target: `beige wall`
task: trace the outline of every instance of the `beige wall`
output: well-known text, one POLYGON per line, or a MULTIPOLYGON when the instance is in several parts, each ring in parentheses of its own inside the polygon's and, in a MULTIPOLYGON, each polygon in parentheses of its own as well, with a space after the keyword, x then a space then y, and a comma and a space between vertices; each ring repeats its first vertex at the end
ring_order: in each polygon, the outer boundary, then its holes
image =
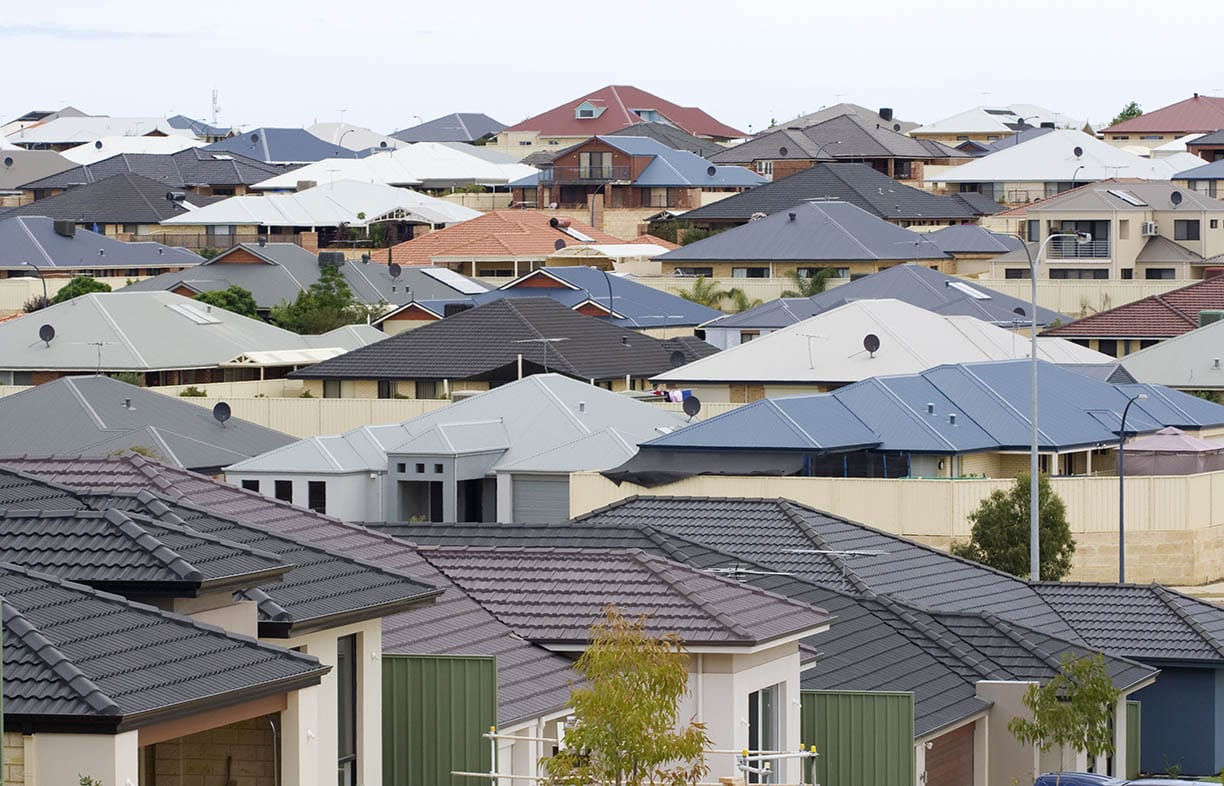
MULTIPOLYGON (((1012 483, 1009 479, 899 480, 825 478, 699 476, 650 489, 627 483, 617 486, 597 473, 576 473, 571 476, 571 514, 575 516, 636 494, 710 497, 785 498, 946 550, 952 540, 967 540, 971 531, 968 516, 994 489, 1005 489, 1012 483)), ((1140 583, 1152 581, 1181 586, 1198 585, 1224 577, 1224 472, 1172 477, 1127 477, 1126 482, 1126 509, 1127 579, 1140 583)), ((1052 486, 1064 501, 1077 546, 1071 579, 1090 581, 1117 581, 1118 481, 1117 477, 1052 478, 1052 486)))
POLYGON ((128 731, 116 735, 102 734, 62 734, 42 733, 25 737, 25 782, 35 786, 76 785, 82 775, 91 777, 107 786, 139 783, 138 731, 128 731))
MULTIPOLYGON (((25 302, 33 297, 43 295, 42 280, 36 277, 0 278, 0 316, 20 313, 25 302)), ((49 275, 45 279, 48 297, 53 298, 60 290, 71 282, 71 277, 53 277, 49 275)), ((141 277, 103 277, 96 279, 111 286, 113 290, 119 289, 136 280, 141 280, 141 277)))
POLYGON ((2 766, 1 775, 5 786, 22 786, 26 782, 25 767, 25 739, 22 734, 6 731, 3 735, 2 766))

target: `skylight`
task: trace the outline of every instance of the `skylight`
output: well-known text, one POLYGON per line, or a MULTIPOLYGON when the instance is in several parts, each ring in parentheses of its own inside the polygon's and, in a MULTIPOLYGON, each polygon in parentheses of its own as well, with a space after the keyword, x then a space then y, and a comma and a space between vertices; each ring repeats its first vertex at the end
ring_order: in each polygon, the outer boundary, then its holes
POLYGON ((195 305, 178 303, 171 303, 167 307, 198 325, 221 324, 221 320, 195 305))
POLYGON ((447 285, 463 294, 475 294, 487 291, 486 287, 448 268, 421 268, 421 272, 442 283, 447 285))
POLYGON ((959 281, 948 281, 947 285, 977 300, 985 300, 992 299, 990 295, 966 283, 959 281))
POLYGON ((1133 206, 1141 207, 1149 205, 1133 193, 1121 190, 1111 189, 1106 192, 1133 206))

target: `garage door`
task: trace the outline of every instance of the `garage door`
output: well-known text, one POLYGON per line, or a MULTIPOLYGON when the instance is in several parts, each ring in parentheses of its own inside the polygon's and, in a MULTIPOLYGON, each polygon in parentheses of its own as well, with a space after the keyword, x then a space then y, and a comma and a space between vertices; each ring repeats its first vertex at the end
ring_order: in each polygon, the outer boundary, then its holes
POLYGON ((549 476, 538 476, 516 475, 512 479, 513 523, 545 523, 565 521, 569 518, 569 479, 567 475, 549 476))
POLYGON ((941 736, 932 741, 932 747, 926 751, 926 766, 927 778, 926 783, 932 786, 973 786, 974 762, 973 723, 941 736))

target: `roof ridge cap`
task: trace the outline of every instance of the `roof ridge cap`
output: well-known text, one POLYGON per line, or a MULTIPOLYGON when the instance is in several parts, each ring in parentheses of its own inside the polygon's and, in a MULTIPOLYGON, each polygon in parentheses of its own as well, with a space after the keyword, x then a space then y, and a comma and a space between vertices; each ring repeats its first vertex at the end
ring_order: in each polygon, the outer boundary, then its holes
POLYGON ((844 559, 831 548, 831 544, 792 507, 789 500, 782 498, 775 501, 777 505, 790 520, 813 542, 819 547, 829 553, 822 555, 837 568, 844 578, 856 591, 869 596, 875 594, 874 590, 852 569, 844 559))
POLYGON ((14 634, 39 660, 76 693, 78 698, 100 714, 114 716, 122 714, 119 705, 109 696, 72 661, 61 651, 31 622, 7 600, 0 599, 0 605, 3 609, 3 621, 5 630, 14 634))
MULTIPOLYGON (((640 549, 632 549, 631 553, 635 561, 662 580, 673 590, 717 621, 742 639, 752 640, 755 638, 737 622, 706 599, 684 587, 676 569, 681 564, 648 555, 640 549)), ((694 573, 701 573, 692 568, 685 568, 694 573)), ((710 576, 717 582, 721 581, 720 577, 710 576)))
MULTIPOLYGON (((908 607, 889 595, 885 594, 878 596, 878 600, 892 612, 950 653, 960 662, 982 676, 994 675, 1002 670, 994 661, 982 656, 975 656, 959 644, 937 630, 930 623, 920 620, 915 613, 915 609, 908 607)), ((931 611, 924 612, 934 619, 935 613, 931 611)))
POLYGON ((180 579, 188 581, 199 581, 203 579, 203 574, 189 562, 159 540, 123 511, 108 508, 102 517, 111 524, 123 535, 146 552, 151 557, 157 560, 180 579))
POLYGON ((1155 595, 1186 624, 1197 634, 1219 655, 1224 656, 1224 646, 1207 632, 1205 628, 1175 602, 1170 591, 1162 585, 1153 583, 1151 587, 1155 595))
MULTIPOLYGON (((1056 672, 1061 672, 1062 668, 1061 661, 1042 651, 1026 636, 1021 633, 1021 629, 1009 621, 1005 620, 990 612, 981 612, 981 618, 1002 632, 1009 638, 1032 655, 1038 658, 1056 672)), ((1069 642, 1076 646, 1074 642, 1069 642)))

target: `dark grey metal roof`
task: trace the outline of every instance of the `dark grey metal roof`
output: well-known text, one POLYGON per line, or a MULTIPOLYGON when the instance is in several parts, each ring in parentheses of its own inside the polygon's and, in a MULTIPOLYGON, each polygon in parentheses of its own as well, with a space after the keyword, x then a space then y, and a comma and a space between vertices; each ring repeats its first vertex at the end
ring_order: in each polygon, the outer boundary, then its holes
POLYGON ((127 243, 78 227, 71 238, 55 232, 52 218, 32 216, 0 217, 0 269, 21 270, 32 276, 36 270, 21 263, 28 261, 41 268, 68 270, 149 267, 156 269, 170 267, 192 267, 204 261, 191 250, 150 242, 127 243))
POLYGON ((104 729, 112 733, 174 718, 177 712, 187 713, 241 703, 263 696, 318 684, 326 670, 315 658, 278 648, 170 613, 7 564, 0 564, 0 595, 3 599, 4 697, 6 722, 38 728, 43 723, 58 731, 104 729))
POLYGON ((611 132, 604 136, 625 136, 648 137, 676 150, 687 151, 707 159, 726 148, 710 140, 697 137, 674 125, 657 122, 639 123, 611 132))
POLYGON ((103 376, 63 377, 0 399, 0 420, 6 424, 2 450, 7 454, 53 455, 58 454, 106 455, 122 448, 143 447, 170 463, 191 469, 216 471, 220 468, 296 441, 292 436, 235 417, 222 424, 213 418, 212 409, 103 376))
POLYGON ((710 261, 825 261, 888 260, 892 261, 945 259, 951 256, 920 234, 891 224, 848 202, 802 202, 758 220, 713 235, 656 257, 666 272, 675 262, 710 261))
POLYGON ((1021 248, 1023 244, 1021 240, 1012 236, 993 232, 977 225, 953 225, 928 233, 927 238, 942 249, 953 254, 984 253, 1003 253, 1021 248))
POLYGON ((715 160, 724 163, 750 163, 757 159, 799 159, 822 160, 900 159, 921 160, 956 158, 969 158, 967 154, 936 142, 923 142, 896 131, 882 119, 873 120, 850 114, 842 114, 799 129, 791 128, 789 124, 771 133, 725 150, 715 160))
POLYGON ((238 154, 204 150, 200 148, 188 148, 172 154, 121 154, 90 164, 78 165, 52 175, 26 181, 22 185, 22 189, 67 189, 99 181, 120 173, 130 173, 153 179, 173 188, 207 187, 230 187, 240 185, 252 185, 292 170, 295 166, 268 163, 238 154))
POLYGON ((973 214, 979 216, 986 216, 998 214, 1006 209, 1004 205, 978 192, 960 192, 949 195, 951 199, 963 205, 973 214))
POLYGON ((670 356, 678 347, 644 334, 611 325, 602 320, 577 313, 548 297, 496 300, 292 373, 292 377, 310 379, 468 379, 491 374, 507 375, 520 356, 533 372, 543 368, 580 379, 615 379, 630 375, 647 377, 671 367, 670 356))
MULTIPOLYGON (((82 224, 156 224, 165 219, 184 214, 187 210, 181 202, 167 199, 167 186, 161 182, 130 173, 120 173, 113 176, 20 206, 6 209, 0 213, 0 219, 21 216, 44 216, 52 219, 69 220, 82 224)), ((210 197, 188 194, 185 202, 202 207, 224 197, 210 197)))
POLYGON ((452 113, 391 134, 392 138, 409 143, 422 142, 471 142, 497 134, 507 126, 482 113, 452 113))
POLYGON ((235 153, 259 161, 270 163, 308 163, 330 158, 356 159, 362 156, 356 152, 323 140, 301 128, 256 128, 199 148, 207 152, 235 153))
POLYGON ((770 214, 786 210, 804 201, 819 199, 846 201, 885 220, 950 220, 973 221, 979 214, 960 201, 904 185, 866 164, 852 163, 818 164, 779 180, 683 213, 683 221, 745 223, 756 213, 770 214))

